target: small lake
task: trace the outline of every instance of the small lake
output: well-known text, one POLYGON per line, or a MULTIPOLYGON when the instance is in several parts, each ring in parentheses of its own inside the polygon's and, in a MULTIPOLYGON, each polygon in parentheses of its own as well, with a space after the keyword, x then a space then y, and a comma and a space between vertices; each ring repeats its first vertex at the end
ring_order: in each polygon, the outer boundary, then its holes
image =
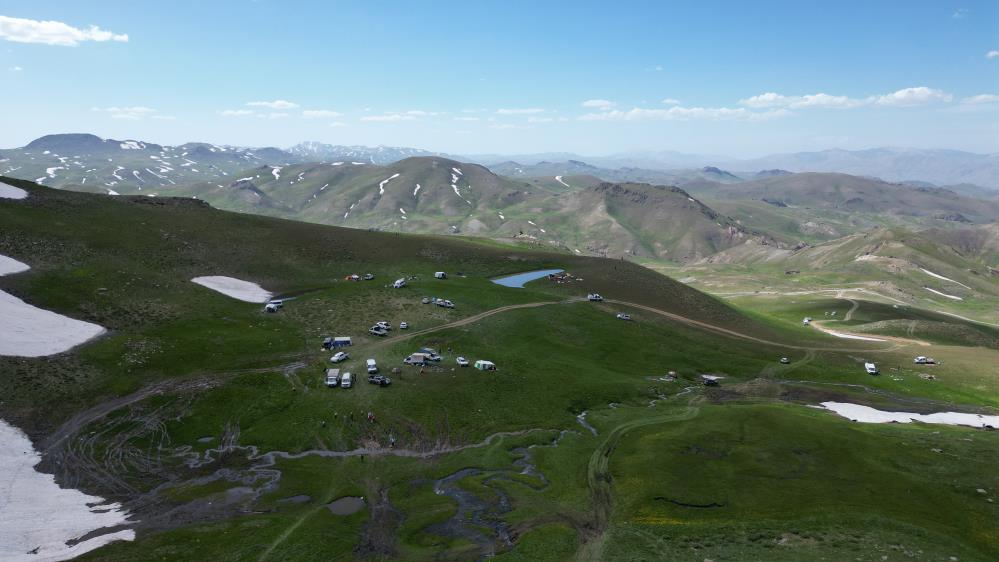
POLYGON ((493 283, 513 288, 523 288, 526 283, 545 277, 551 274, 560 273, 564 269, 547 269, 528 272, 492 279, 493 283))
POLYGON ((363 497, 357 497, 345 496, 326 505, 329 511, 337 515, 350 515, 359 511, 365 507, 365 502, 363 497))

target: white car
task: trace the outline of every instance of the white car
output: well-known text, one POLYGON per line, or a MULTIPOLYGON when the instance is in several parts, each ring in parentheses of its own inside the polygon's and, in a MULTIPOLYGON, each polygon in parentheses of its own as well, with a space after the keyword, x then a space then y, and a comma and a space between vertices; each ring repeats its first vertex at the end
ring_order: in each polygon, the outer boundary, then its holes
POLYGON ((468 367, 469 365, 469 361, 465 358, 461 356, 458 356, 456 360, 458 366, 463 367, 468 367))
POLYGON ((334 363, 339 363, 349 358, 349 355, 345 352, 338 352, 332 356, 330 360, 334 363))
POLYGON ((402 329, 408 329, 409 327, 408 323, 404 321, 402 322, 400 322, 399 328, 402 329))
POLYGON ((615 316, 619 319, 629 321, 631 320, 631 316, 629 314, 623 313, 619 313, 615 316))
POLYGON ((350 388, 352 385, 352 374, 348 372, 343 374, 340 384, 341 388, 350 388))
POLYGON ((375 323, 375 325, 380 327, 385 330, 388 331, 392 329, 391 324, 386 321, 380 321, 375 323))

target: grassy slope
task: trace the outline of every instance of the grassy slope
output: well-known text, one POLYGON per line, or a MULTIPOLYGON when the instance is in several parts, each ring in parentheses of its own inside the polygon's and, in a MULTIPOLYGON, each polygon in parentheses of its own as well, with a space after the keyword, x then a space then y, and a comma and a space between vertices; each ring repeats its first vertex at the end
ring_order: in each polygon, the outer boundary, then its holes
MULTIPOLYGON (((1 287, 35 304, 108 326, 112 333, 67 355, 37 360, 3 358, 3 414, 41 440, 59 421, 86 406, 160 381, 203 376, 218 383, 195 391, 171 390, 121 409, 82 428, 81 435, 101 435, 79 462, 109 470, 134 489, 149 490, 167 477, 175 482, 158 498, 166 505, 184 507, 192 499, 220 504, 237 482, 222 478, 198 484, 191 480, 225 466, 237 469, 245 463, 236 453, 194 472, 158 452, 153 466, 139 461, 163 445, 205 451, 232 427, 239 427, 239 443, 267 450, 347 449, 361 444, 385 446, 390 434, 400 447, 424 448, 437 444, 472 443, 495 431, 541 428, 553 430, 494 441, 490 446, 423 460, 388 457, 282 460, 279 487, 251 505, 253 513, 214 521, 198 520, 171 530, 144 530, 135 543, 119 543, 90 554, 89 559, 352 559, 362 552, 374 512, 365 510, 349 517, 332 516, 323 504, 342 495, 387 496, 402 520, 375 525, 393 537, 392 557, 410 560, 475 557, 474 544, 440 533, 434 526, 455 514, 455 501, 434 492, 433 480, 470 466, 487 472, 461 480, 461 487, 495 502, 505 493, 512 510, 497 515, 516 531, 516 547, 503 554, 508 559, 568 559, 594 530, 586 467, 593 451, 612 428, 672 410, 668 404, 650 409, 648 400, 692 386, 699 397, 698 373, 725 374, 723 387, 703 394, 711 402, 730 404, 837 398, 892 405, 891 395, 875 397, 843 387, 783 385, 787 377, 827 383, 862 383, 902 397, 927 397, 973 406, 997 403, 996 373, 947 361, 938 372, 947 385, 935 385, 906 372, 904 382, 861 375, 858 361, 869 346, 833 341, 767 317, 752 318, 667 278, 627 262, 544 253, 453 239, 366 232, 220 212, 187 200, 111 198, 50 190, 16 182, 31 193, 26 201, 0 200, 0 253, 32 264, 33 271, 0 279, 1 287), (561 300, 590 290, 782 342, 844 346, 857 351, 808 353, 718 336, 635 309, 632 324, 614 320, 615 305, 559 304, 507 312, 398 344, 359 336, 347 367, 356 370, 369 355, 387 369, 420 344, 445 349, 444 369, 423 374, 408 367, 388 390, 362 384, 349 391, 322 389, 320 377, 328 355, 316 349, 323 333, 357 334, 375 319, 410 320, 415 330, 504 305, 561 300), (189 283, 190 276, 224 274, 257 281, 270 290, 302 294, 276 316, 189 283), (565 267, 585 280, 565 287, 538 281, 523 290, 499 288, 486 277, 550 266, 565 267), (557 447, 531 448, 534 461, 550 485, 519 472, 517 446, 549 443, 560 429, 573 429, 557 447), (501 367, 495 375, 450 367, 456 354, 494 359, 501 367), (451 297, 460 306, 451 312, 418 304, 424 294, 451 297), (404 272, 421 275, 409 288, 397 292, 382 285, 404 272), (573 419, 584 408, 601 435, 592 436, 573 419), (376 282, 344 283, 343 274, 371 272, 379 276, 376 282), (437 269, 467 273, 442 282, 428 278, 437 269), (669 384, 654 379, 671 368, 682 380, 669 384), (308 365, 292 374, 278 368, 295 360, 308 365), (311 496, 305 504, 278 502, 301 493, 311 496), (791 366, 779 368, 774 360, 784 354, 795 359, 791 366), (367 410, 377 414, 375 425, 362 421, 367 410)), ((925 513, 941 498, 916 493, 885 507, 857 498, 882 527, 836 519, 835 527, 873 544, 950 533, 963 560, 997 553, 992 526, 964 531, 935 518, 913 522, 907 514, 925 513)), ((658 505, 628 474, 655 473, 673 465, 669 443, 634 451, 630 444, 642 431, 611 457, 616 502, 603 546, 608 557, 657 556, 656 548, 621 538, 628 520, 658 505)), ((855 426, 826 414, 795 414, 800 431, 766 431, 753 437, 780 459, 808 433, 849 441, 855 426)), ((874 488, 897 476, 889 440, 871 427, 870 462, 885 463, 882 471, 858 471, 859 485, 874 488)), ((720 406, 702 409, 696 421, 675 426, 696 437, 698 426, 736 433, 740 422, 720 406)), ((743 522, 746 536, 775 528, 741 505, 729 515, 743 522)), ((88 474, 75 481, 89 490, 127 501, 130 496, 88 474)), ((820 547, 794 549, 800 558, 836 557, 848 546, 834 541, 820 547)), ((792 500, 768 500, 794 522, 811 516, 792 500)), ((960 478, 992 488, 991 471, 975 463, 960 478)), ((833 494, 820 480, 808 479, 799 485, 822 498, 833 494)), ((905 349, 878 355, 903 362, 911 352, 905 349)), ((735 488, 750 484, 737 469, 729 476, 735 488)), ((736 466, 759 466, 749 458, 736 466)), ((982 435, 954 429, 953 435, 982 435)))

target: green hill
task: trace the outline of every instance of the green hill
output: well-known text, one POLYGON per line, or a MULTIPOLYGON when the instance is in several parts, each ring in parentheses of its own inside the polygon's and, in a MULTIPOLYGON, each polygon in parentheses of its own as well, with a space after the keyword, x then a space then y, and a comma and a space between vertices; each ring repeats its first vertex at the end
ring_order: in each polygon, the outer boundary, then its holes
MULTIPOLYGON (((0 418, 26 430, 58 484, 122 503, 136 537, 90 551, 83 560, 134 560, 525 559, 529 560, 618 559, 750 559, 817 560, 894 552, 898 545, 933 559, 991 560, 999 553, 993 504, 999 433, 967 428, 917 424, 858 424, 814 406, 823 401, 853 402, 889 410, 992 413, 999 404, 995 349, 843 340, 800 328, 800 314, 830 302, 783 301, 767 315, 747 313, 629 261, 541 251, 481 239, 368 231, 222 211, 190 198, 97 195, 52 189, 0 177, 29 193, 25 199, 0 199, 0 255, 22 261, 32 269, 0 277, 0 290, 27 303, 108 328, 105 335, 63 353, 40 358, 0 357, 0 418), (287 301, 273 314, 190 281, 211 274, 253 281, 287 301), (325 387, 331 353, 320 346, 325 335, 352 336, 351 356, 337 367, 363 376, 352 389, 325 387), (558 267, 573 273, 564 284, 542 278, 518 289, 494 284, 491 277, 558 267), (427 345, 444 356, 424 369, 403 365, 403 358, 427 345), (392 384, 381 388, 363 380, 366 358, 373 358, 392 384), (910 363, 916 350, 941 360, 927 380, 910 363), (456 357, 494 360, 497 372, 458 367, 456 357), (871 377, 861 369, 865 357, 882 363, 887 376, 871 377), (366 332, 379 319, 395 327, 385 339, 366 332), (430 296, 451 299, 455 309, 421 303, 430 296), (375 275, 372 281, 345 281, 351 273, 375 275), (608 298, 603 304, 585 300, 595 290, 608 298), (721 377, 719 386, 705 386, 702 375, 721 377), (389 283, 405 275, 410 284, 397 290, 389 283)), ((645 207, 661 198, 717 221, 682 193, 641 186, 604 186, 585 195, 602 200, 623 223, 636 219, 616 207, 620 198, 645 207)), ((864 322, 903 318, 895 308, 860 305, 864 322)), ((967 247, 990 247, 983 238, 968 238, 967 247)))
POLYGON ((676 188, 636 184, 608 184, 587 176, 570 176, 524 181, 497 175, 484 167, 437 157, 413 157, 385 166, 350 163, 265 166, 240 172, 232 183, 219 183, 215 180, 163 189, 146 195, 196 197, 224 209, 320 223, 397 232, 470 235, 588 255, 650 257, 687 263, 752 238, 748 231, 676 188))

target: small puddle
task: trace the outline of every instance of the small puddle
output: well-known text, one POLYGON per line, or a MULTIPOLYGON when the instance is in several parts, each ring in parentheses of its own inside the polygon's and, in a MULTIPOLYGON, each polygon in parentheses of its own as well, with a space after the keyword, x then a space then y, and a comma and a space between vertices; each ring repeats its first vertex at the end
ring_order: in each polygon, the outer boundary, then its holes
POLYGON ((551 274, 560 273, 564 269, 547 269, 528 272, 492 279, 493 283, 512 288, 523 288, 526 283, 545 277, 551 274))
POLYGON ((326 506, 332 514, 345 516, 353 514, 359 511, 365 507, 365 501, 363 497, 346 496, 333 501, 326 506))
POLYGON ((307 495, 297 495, 289 497, 278 500, 278 503, 283 503, 300 504, 309 502, 311 500, 311 496, 307 495))

